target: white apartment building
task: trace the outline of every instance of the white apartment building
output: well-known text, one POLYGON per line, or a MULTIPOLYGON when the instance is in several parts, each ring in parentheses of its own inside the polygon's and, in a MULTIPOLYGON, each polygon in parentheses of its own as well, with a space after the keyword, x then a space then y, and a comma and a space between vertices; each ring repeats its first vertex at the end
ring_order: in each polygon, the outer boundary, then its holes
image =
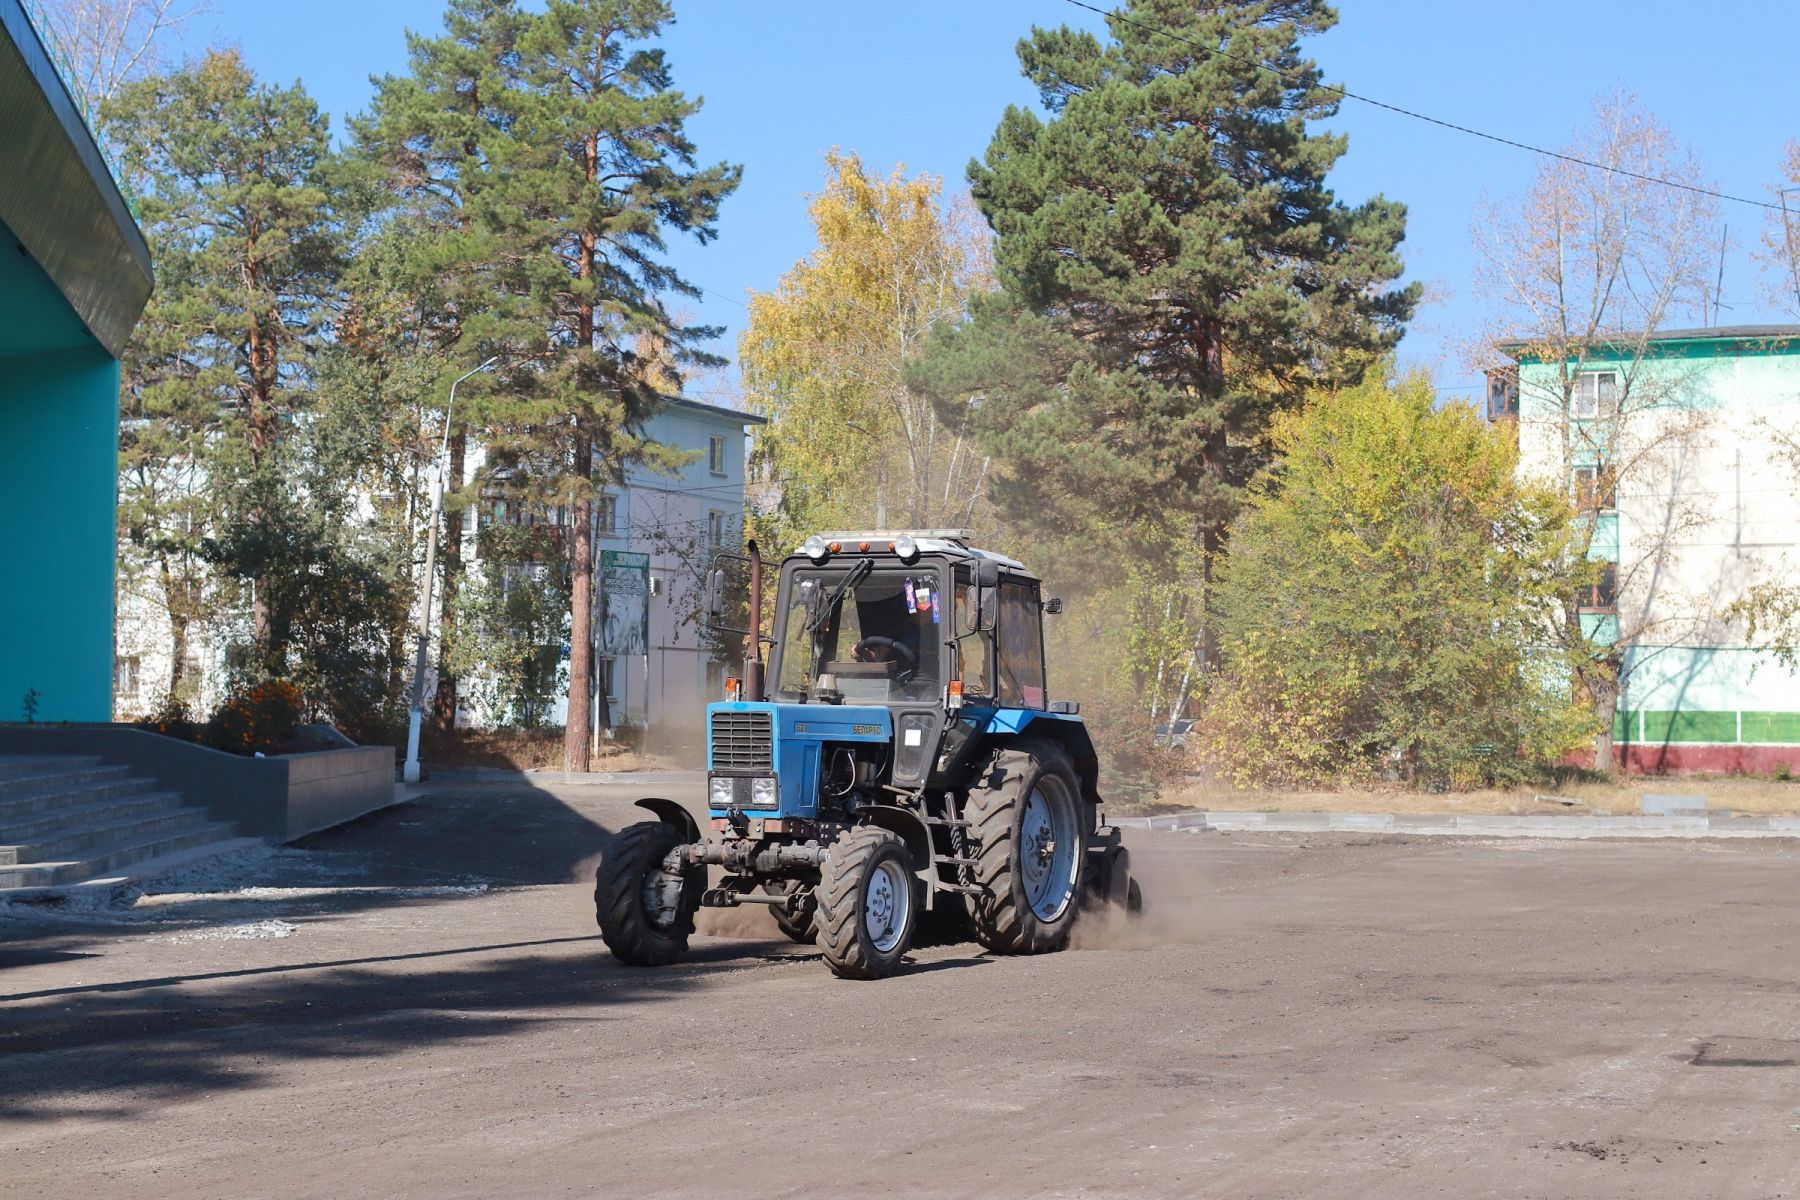
POLYGON ((1589 558, 1605 564, 1600 580, 1581 601, 1583 628, 1597 644, 1627 643, 1614 731, 1617 761, 1628 770, 1768 772, 1800 768, 1800 675, 1783 662, 1766 629, 1753 636, 1732 611, 1758 584, 1791 584, 1800 565, 1800 326, 1740 326, 1664 331, 1639 355, 1620 347, 1590 346, 1579 363, 1568 411, 1564 413, 1563 364, 1518 352, 1518 365, 1490 375, 1489 419, 1517 422, 1521 472, 1600 500, 1589 558))

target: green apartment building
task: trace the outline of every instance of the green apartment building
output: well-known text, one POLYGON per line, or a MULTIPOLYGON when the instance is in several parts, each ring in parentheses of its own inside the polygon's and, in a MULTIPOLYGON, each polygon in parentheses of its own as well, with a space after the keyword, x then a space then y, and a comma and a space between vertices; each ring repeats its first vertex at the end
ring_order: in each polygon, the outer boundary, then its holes
POLYGON ((1800 767, 1800 675, 1783 663, 1765 634, 1752 639, 1729 610, 1758 584, 1800 582, 1800 326, 1738 326, 1665 331, 1642 351, 1590 345, 1578 364, 1550 361, 1514 346, 1515 366, 1489 374, 1489 419, 1517 422, 1522 473, 1556 481, 1595 508, 1589 557, 1606 564, 1598 583, 1581 598, 1583 629, 1598 642, 1626 642, 1622 688, 1614 729, 1619 764, 1632 771, 1766 772, 1800 767))
POLYGON ((150 252, 85 121, 59 75, 50 52, 18 0, 0 0, 0 513, 0 722, 22 719, 28 693, 38 722, 111 720, 119 358, 153 287, 150 252))

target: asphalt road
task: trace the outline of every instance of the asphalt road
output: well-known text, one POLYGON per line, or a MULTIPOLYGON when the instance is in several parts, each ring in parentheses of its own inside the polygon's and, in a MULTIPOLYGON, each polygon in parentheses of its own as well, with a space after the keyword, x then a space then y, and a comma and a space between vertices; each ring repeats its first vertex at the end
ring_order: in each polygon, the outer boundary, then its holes
POLYGON ((1130 928, 1089 925, 1076 952, 1030 959, 989 958, 969 943, 920 949, 905 974, 879 983, 846 983, 747 914, 673 970, 639 971, 613 965, 592 933, 590 867, 609 830, 630 819, 629 788, 469 788, 412 803, 301 844, 175 879, 127 910, 0 918, 0 1196, 58 1197, 924 1196, 1771 1197, 1800 1194, 1800 1019, 1795 901, 1800 851, 1793 842, 1550 842, 1221 834, 1130 834, 1152 912, 1130 928))

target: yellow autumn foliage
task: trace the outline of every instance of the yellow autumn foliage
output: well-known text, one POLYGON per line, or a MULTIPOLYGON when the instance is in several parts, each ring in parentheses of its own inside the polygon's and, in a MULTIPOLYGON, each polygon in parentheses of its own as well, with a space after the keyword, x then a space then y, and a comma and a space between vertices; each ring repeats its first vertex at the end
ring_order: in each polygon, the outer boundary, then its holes
POLYGON ((809 205, 819 247, 785 274, 774 291, 751 294, 749 325, 739 341, 739 357, 747 406, 770 419, 755 442, 754 465, 780 503, 753 521, 765 544, 782 549, 811 530, 833 527, 965 525, 979 519, 988 465, 965 440, 945 431, 926 400, 907 391, 902 368, 937 322, 958 320, 972 293, 993 286, 987 230, 964 195, 945 198, 941 179, 896 168, 884 178, 871 175, 857 155, 833 151, 826 156, 827 183, 809 205))

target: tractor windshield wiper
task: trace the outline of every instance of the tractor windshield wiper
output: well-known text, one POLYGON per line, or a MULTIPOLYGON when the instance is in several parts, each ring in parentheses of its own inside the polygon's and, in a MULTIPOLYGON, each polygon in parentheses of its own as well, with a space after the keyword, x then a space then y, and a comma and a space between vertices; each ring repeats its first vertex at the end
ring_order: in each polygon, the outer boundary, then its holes
POLYGON ((858 584, 872 572, 873 564, 872 559, 864 558, 852 567, 843 581, 826 599, 820 606, 817 612, 810 617, 804 631, 809 634, 816 634, 822 625, 828 620, 847 591, 858 584))

